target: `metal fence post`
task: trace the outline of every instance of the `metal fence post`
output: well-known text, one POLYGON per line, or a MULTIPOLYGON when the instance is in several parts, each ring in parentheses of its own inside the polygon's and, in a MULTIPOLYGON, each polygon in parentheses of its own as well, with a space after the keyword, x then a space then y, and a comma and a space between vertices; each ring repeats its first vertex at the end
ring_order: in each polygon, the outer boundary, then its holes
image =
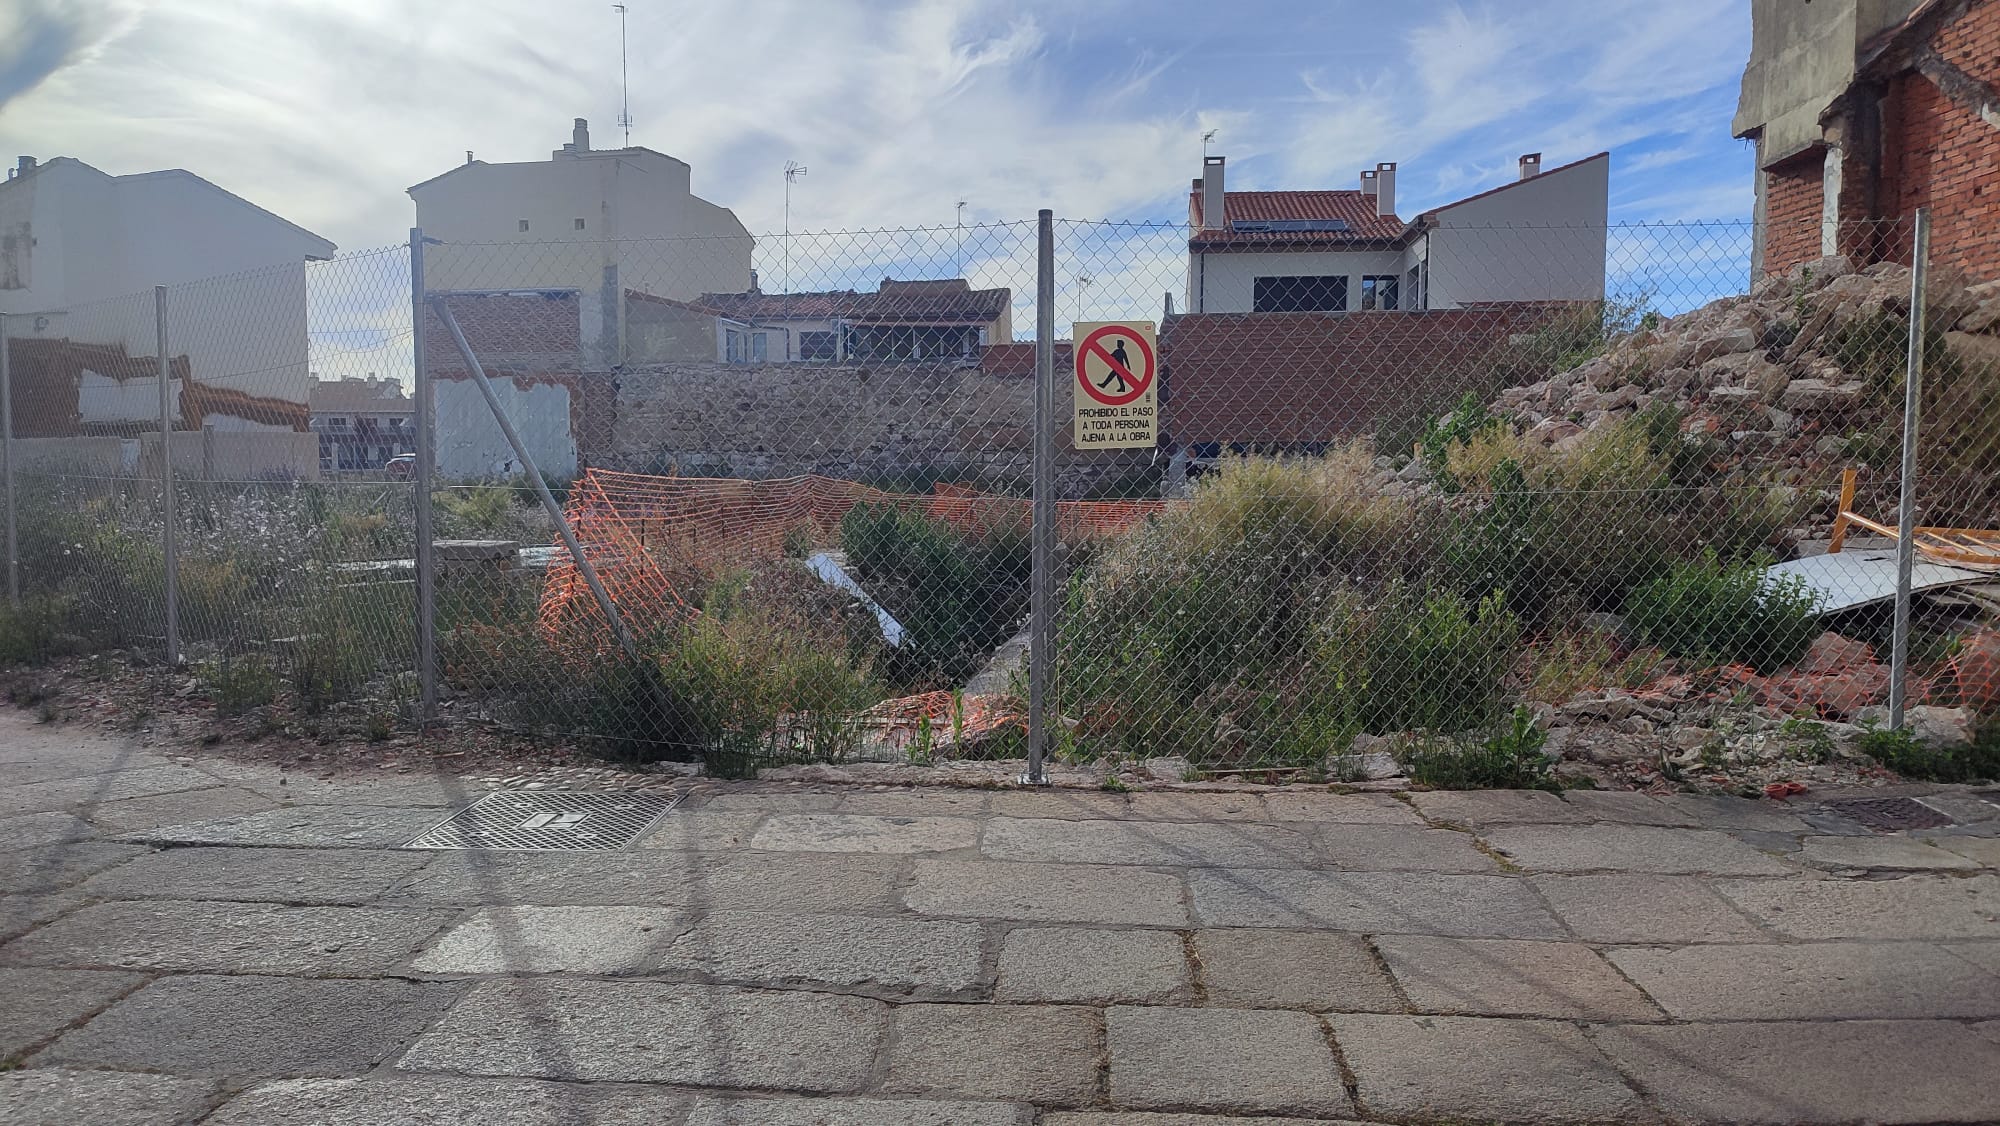
POLYGON ((414 495, 416 606, 416 666, 420 688, 416 719, 420 728, 435 716, 438 692, 435 641, 435 571, 432 496, 435 466, 433 397, 425 355, 426 293, 423 232, 420 227, 410 229, 409 245, 413 327, 412 338, 413 356, 414 495))
POLYGON ((1048 784, 1045 763, 1049 745, 1048 698, 1053 650, 1052 621, 1056 548, 1054 439, 1056 378, 1054 373, 1055 289, 1052 211, 1043 208, 1038 215, 1036 379, 1033 412, 1031 607, 1027 771, 1021 782, 1031 785, 1048 784))
POLYGON ((1915 211, 1911 271, 1911 308, 1909 324, 1897 544, 1897 581, 1893 623, 1889 709, 1890 728, 1897 731, 1904 727, 1908 666, 1908 642, 1910 629, 1917 475, 1917 449, 1921 410, 1921 393, 1927 337, 1927 261, 1930 230, 1928 208, 1919 208, 1915 211))
POLYGON ((0 479, 4 480, 5 526, 5 544, 7 589, 10 606, 18 608, 20 604, 16 502, 13 459, 13 435, 10 350, 6 333, 7 314, 0 312, 0 479))
POLYGON ((159 394, 160 439, 164 573, 165 646, 167 663, 170 668, 178 668, 181 662, 178 593, 178 535, 172 439, 176 413, 171 381, 167 318, 167 286, 155 285, 157 374, 159 394))

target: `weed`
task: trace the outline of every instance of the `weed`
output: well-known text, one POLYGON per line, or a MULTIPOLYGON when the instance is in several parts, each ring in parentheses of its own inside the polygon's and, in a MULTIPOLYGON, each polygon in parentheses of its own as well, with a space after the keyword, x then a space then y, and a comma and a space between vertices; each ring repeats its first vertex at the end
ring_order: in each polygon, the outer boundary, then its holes
POLYGON ((1534 714, 1526 708, 1516 708, 1506 723, 1481 741, 1435 738, 1405 755, 1403 764, 1414 782, 1436 789, 1510 788, 1555 790, 1560 788, 1551 773, 1555 760, 1545 752, 1547 736, 1536 724, 1534 714))
POLYGON ((1972 741, 1965 746, 1939 747, 1922 743, 1909 728, 1887 729, 1865 722, 1857 746, 1885 767, 1908 779, 1957 783, 2000 779, 2000 720, 1988 719, 1975 729, 1972 741))
POLYGON ((887 671, 902 687, 918 690, 962 683, 1012 631, 1028 609, 1028 539, 1014 529, 997 529, 978 536, 963 535, 949 524, 887 504, 857 506, 842 520, 841 541, 871 595, 905 625, 908 643, 893 654, 887 671))
POLYGON ((1114 793, 1128 793, 1132 788, 1115 773, 1106 774, 1097 787, 1103 791, 1114 793))
POLYGON ((198 675, 214 703, 218 714, 224 716, 237 716, 271 705, 276 698, 281 682, 280 676, 268 660, 260 656, 251 655, 238 657, 223 657, 202 667, 198 675))
POLYGON ((1823 763, 1831 760, 1835 750, 1832 738, 1824 724, 1812 719, 1803 717, 1791 717, 1780 726, 1780 735, 1788 744, 1794 756, 1808 762, 1823 763))
POLYGON ((1634 590, 1625 602, 1627 621, 1644 637, 1674 655, 1695 660, 1741 663, 1767 673, 1796 663, 1819 633, 1816 596, 1798 579, 1771 579, 1759 561, 1730 566, 1709 552, 1695 562, 1672 565, 1667 574, 1634 590))
POLYGON ((0 665, 41 665, 76 652, 81 640, 65 631, 74 608, 66 599, 44 596, 24 599, 19 608, 0 604, 0 665))

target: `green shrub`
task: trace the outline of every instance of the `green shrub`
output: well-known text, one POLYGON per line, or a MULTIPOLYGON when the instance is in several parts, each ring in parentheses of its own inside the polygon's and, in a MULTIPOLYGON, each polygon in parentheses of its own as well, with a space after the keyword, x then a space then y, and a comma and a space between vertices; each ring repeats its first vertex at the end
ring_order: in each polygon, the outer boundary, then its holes
POLYGON ((282 679, 268 660, 260 656, 251 655, 239 657, 225 657, 203 665, 199 677, 221 716, 237 716, 272 704, 277 696, 282 679))
POLYGON ((1936 747, 1920 742, 1908 728, 1893 730, 1866 724, 1857 740, 1858 747, 1887 768, 1908 779, 1952 783, 2000 780, 2000 720, 1988 719, 1975 728, 1972 743, 1962 747, 1936 747))
POLYGON ((1815 597, 1800 579, 1771 579, 1763 563, 1724 564, 1711 551, 1695 562, 1673 565, 1665 576, 1636 588, 1627 599, 1625 612, 1628 623, 1648 640, 1676 656, 1693 660, 1740 663, 1766 673, 1794 664, 1819 634, 1815 597))
POLYGON ((1417 730, 1452 732, 1483 725, 1494 719, 1500 704, 1503 680, 1520 652, 1520 625, 1497 590, 1471 607, 1452 593, 1420 594, 1392 586, 1372 606, 1358 605, 1352 597, 1335 601, 1329 612, 1327 627, 1331 649, 1323 643, 1319 656, 1322 663, 1337 659, 1336 653, 1360 665, 1362 675, 1349 681, 1362 689, 1358 716, 1363 730, 1378 734, 1417 730))
POLYGON ((1517 707, 1506 724, 1481 741, 1435 740, 1406 754, 1402 763, 1414 782, 1435 789, 1458 790, 1496 788, 1559 790, 1551 772, 1556 760, 1544 751, 1548 737, 1536 724, 1532 711, 1517 707))
POLYGON ((0 665, 41 665, 78 651, 77 638, 69 632, 74 609, 67 599, 49 596, 25 598, 18 608, 0 602, 0 665))
POLYGON ((515 504, 516 490, 508 486, 478 485, 441 490, 437 495, 436 509, 442 534, 448 536, 490 535, 512 530, 516 525, 515 504))
POLYGON ((841 538, 848 557, 869 593, 906 628, 906 645, 892 653, 888 673, 895 682, 913 690, 956 687, 985 663, 993 649, 1013 632, 1026 613, 1029 593, 1029 544, 1025 534, 1002 528, 979 536, 965 536, 945 522, 893 505, 857 505, 842 521, 841 538))

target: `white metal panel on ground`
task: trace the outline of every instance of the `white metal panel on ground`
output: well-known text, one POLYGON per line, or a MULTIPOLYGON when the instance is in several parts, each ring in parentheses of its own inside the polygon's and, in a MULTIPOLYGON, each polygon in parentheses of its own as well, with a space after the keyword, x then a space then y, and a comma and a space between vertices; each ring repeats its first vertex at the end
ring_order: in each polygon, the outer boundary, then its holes
MULTIPOLYGON (((1812 556, 1774 565, 1768 570, 1772 577, 1798 577, 1820 598, 1820 613, 1833 613, 1894 599, 1896 593, 1897 567, 1895 550, 1849 550, 1838 553, 1812 556)), ((1912 571, 1912 591, 1919 592, 1989 581, 1991 576, 1975 571, 1929 562, 1919 556, 1912 571)))

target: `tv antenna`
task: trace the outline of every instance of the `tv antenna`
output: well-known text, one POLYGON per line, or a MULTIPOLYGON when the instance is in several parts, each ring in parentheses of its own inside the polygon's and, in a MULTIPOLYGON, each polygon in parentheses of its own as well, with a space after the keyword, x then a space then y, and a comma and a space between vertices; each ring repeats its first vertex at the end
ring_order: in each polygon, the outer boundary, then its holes
POLYGON ((633 121, 629 111, 629 73, 627 61, 627 4, 612 4, 613 9, 619 14, 621 29, 621 110, 616 123, 622 128, 624 147, 630 148, 630 132, 633 121))
POLYGON ((790 261, 789 200, 792 187, 798 179, 806 175, 808 171, 807 167, 795 161, 787 161, 784 167, 785 188, 784 193, 784 285, 787 293, 791 292, 790 261))
POLYGON ((1208 154, 1209 146, 1217 136, 1219 130, 1215 129, 1211 129, 1204 132, 1201 138, 1203 146, 1203 155, 1205 160, 1208 154))
POLYGON ((957 264, 959 272, 963 275, 964 263, 964 233, 963 216, 964 210, 968 205, 968 201, 964 199, 959 199, 956 204, 957 252, 957 264))

